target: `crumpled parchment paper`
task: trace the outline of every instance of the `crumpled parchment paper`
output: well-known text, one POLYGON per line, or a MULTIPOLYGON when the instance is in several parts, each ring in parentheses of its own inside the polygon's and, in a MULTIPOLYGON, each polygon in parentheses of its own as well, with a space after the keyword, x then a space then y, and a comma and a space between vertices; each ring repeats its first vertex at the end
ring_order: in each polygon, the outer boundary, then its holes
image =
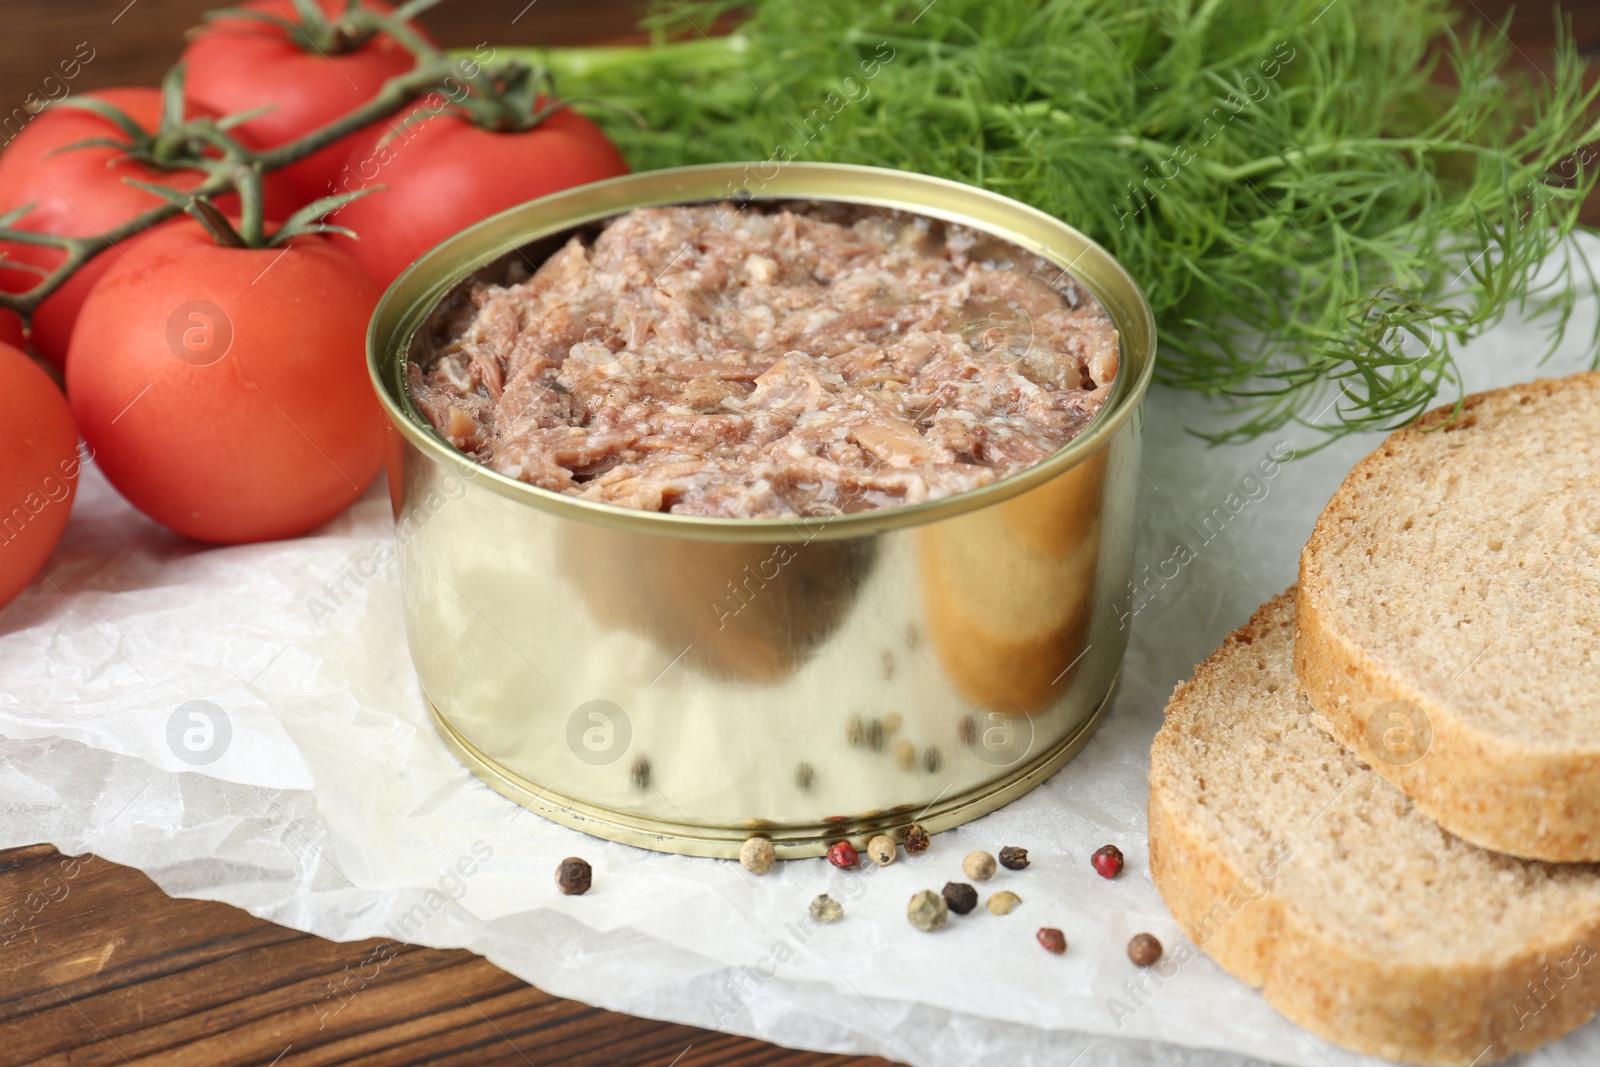
MULTIPOLYGON (((316 535, 285 543, 209 549, 169 534, 129 508, 90 465, 65 538, 44 574, 0 615, 0 847, 43 841, 142 869, 172 895, 225 901, 276 922, 338 940, 383 937, 473 950, 546 991, 621 1011, 756 1036, 790 1046, 879 1055, 920 1066, 1149 1063, 1234 1067, 1255 1058, 1302 1067, 1341 1067, 1368 1062, 1303 1033, 1202 955, 1146 973, 1129 965, 1123 947, 1134 932, 1155 932, 1176 962, 1184 940, 1147 875, 1144 831, 1148 748, 1169 691, 1262 601, 1294 581, 1298 553, 1322 505, 1376 436, 1348 441, 1283 466, 1259 462, 1316 441, 1305 431, 1212 449, 1183 430, 1221 425, 1210 401, 1157 388, 1147 402, 1138 562, 1164 575, 1140 600, 1114 711, 1089 747, 1047 784, 1002 811, 942 836, 923 856, 847 874, 816 860, 790 862, 757 879, 732 862, 666 856, 588 838, 526 812, 472 779, 434 736, 407 660, 388 506, 379 486, 316 535), (1026 845, 1033 867, 997 875, 983 891, 1015 890, 1024 902, 1010 917, 972 916, 931 937, 909 927, 903 909, 911 893, 955 879, 967 850, 1026 845), (581 898, 560 896, 551 875, 559 858, 578 853, 595 865, 595 889, 581 898), (1086 859, 1108 841, 1126 852, 1129 869, 1113 884, 1098 878, 1086 859), (805 922, 807 902, 824 890, 845 903, 846 920, 820 929, 805 922), (1032 933, 1043 924, 1062 928, 1072 948, 1060 958, 1039 950, 1032 933)), ((1551 361, 1536 330, 1512 320, 1471 346, 1463 360, 1472 389, 1581 370, 1590 356, 1591 305, 1551 361)), ((1544 1067, 1600 1061, 1600 1027, 1592 1024, 1524 1061, 1544 1067)))

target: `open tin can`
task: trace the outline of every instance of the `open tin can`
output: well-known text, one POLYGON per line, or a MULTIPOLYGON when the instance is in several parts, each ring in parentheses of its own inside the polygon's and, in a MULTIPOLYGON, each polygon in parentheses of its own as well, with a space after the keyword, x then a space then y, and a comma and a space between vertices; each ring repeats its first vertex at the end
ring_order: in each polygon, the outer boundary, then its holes
POLYGON ((901 833, 913 821, 937 832, 993 810, 1045 780, 1087 742, 1106 710, 1126 644, 1143 397, 1152 373, 1156 332, 1140 288, 1106 251, 1069 226, 1022 204, 973 187, 909 173, 853 166, 791 163, 700 166, 636 174, 541 198, 486 220, 431 250, 394 283, 377 309, 369 335, 369 368, 388 418, 388 459, 411 655, 441 738, 482 781, 544 816, 601 837, 668 852, 731 858, 753 833, 770 837, 780 858, 821 854, 832 840, 901 833), (456 285, 502 274, 513 255, 537 265, 575 231, 638 207, 722 201, 834 201, 964 224, 1035 253, 1069 273, 1103 303, 1120 335, 1121 365, 1108 402, 1080 436, 1036 466, 977 490, 917 504, 814 519, 717 519, 632 510, 555 494, 489 471, 439 437, 408 395, 405 366, 424 323, 456 285))

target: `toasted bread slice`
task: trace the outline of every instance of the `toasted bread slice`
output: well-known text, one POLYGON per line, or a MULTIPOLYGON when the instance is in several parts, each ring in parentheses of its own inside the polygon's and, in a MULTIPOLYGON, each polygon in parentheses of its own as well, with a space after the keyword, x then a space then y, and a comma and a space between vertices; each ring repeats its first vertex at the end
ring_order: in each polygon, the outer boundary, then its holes
POLYGON ((1350 1049, 1399 1061, 1451 1065, 1482 1064, 1541 1044, 1581 1026, 1600 1006, 1600 870, 1593 866, 1542 864, 1484 850, 1453 836, 1422 814, 1409 798, 1332 739, 1296 687, 1292 656, 1295 608, 1293 590, 1266 604, 1174 693, 1152 751, 1148 849, 1153 879, 1188 936, 1225 969, 1257 987, 1291 1022, 1350 1049))
POLYGON ((1600 374, 1589 373, 1474 395, 1454 422, 1445 408, 1396 433, 1352 471, 1321 516, 1301 559, 1296 665, 1304 691, 1338 736, 1445 828, 1488 849, 1554 861, 1600 861, 1600 374))

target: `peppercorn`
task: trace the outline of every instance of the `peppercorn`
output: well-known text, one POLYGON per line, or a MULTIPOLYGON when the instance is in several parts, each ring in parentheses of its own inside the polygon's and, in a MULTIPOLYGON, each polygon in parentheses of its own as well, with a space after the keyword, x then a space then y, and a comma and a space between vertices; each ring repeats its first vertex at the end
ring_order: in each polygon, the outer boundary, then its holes
POLYGON ((865 737, 865 725, 860 716, 853 716, 847 721, 846 732, 847 743, 853 747, 861 745, 865 737))
POLYGON ((562 893, 568 895, 582 895, 590 889, 592 884, 592 868, 588 862, 578 857, 568 857, 561 862, 556 873, 556 882, 562 893))
POLYGON ((631 766, 631 777, 634 787, 640 790, 648 789, 651 781, 651 766, 648 758, 638 757, 631 766))
POLYGON ((927 932, 932 932, 944 927, 948 917, 948 907, 944 898, 930 890, 922 890, 911 897, 907 907, 908 920, 918 929, 927 932))
POLYGON ((914 823, 906 828, 904 839, 904 846, 908 854, 919 854, 929 849, 930 841, 927 831, 918 823, 914 823))
POLYGON ((986 904, 987 909, 993 914, 998 915, 1008 914, 1018 905, 1022 902, 1021 898, 1016 894, 1009 891, 1001 891, 991 895, 986 904))
POLYGON ((925 768, 928 773, 937 773, 942 765, 942 758, 939 750, 935 747, 930 746, 925 751, 923 757, 923 763, 925 768))
POLYGON ((797 786, 804 791, 810 791, 815 779, 815 771, 811 764, 803 762, 796 767, 795 778, 797 786))
POLYGON ((1061 930, 1054 928, 1040 928, 1037 932, 1036 937, 1041 946, 1053 954, 1063 954, 1067 948, 1067 942, 1061 930))
POLYGON ((942 895, 949 910, 959 915, 965 915, 973 911, 977 904, 978 894, 974 887, 965 883, 948 882, 943 888, 942 895))
POLYGON ((867 852, 870 859, 878 866, 886 866, 895 862, 897 855, 897 847, 893 839, 887 835, 879 834, 869 840, 867 846, 867 852))
POLYGON ((881 751, 884 745, 885 735, 884 725, 881 720, 873 719, 867 724, 865 734, 865 742, 868 748, 875 752, 881 751))
POLYGON ((1141 933, 1134 936, 1128 944, 1127 950, 1130 960, 1137 965, 1143 967, 1150 966, 1159 960, 1163 953, 1163 948, 1159 940, 1149 933, 1141 933))
POLYGON ((975 850, 967 855, 963 861, 962 868, 965 874, 975 881, 985 881, 992 877, 996 870, 996 861, 992 855, 982 850, 975 850))
POLYGON ((1115 878, 1122 870, 1124 865, 1124 856, 1120 849, 1113 845, 1108 844, 1095 851, 1091 857, 1091 861, 1094 868, 1101 876, 1107 879, 1115 878))
POLYGON ((883 725, 886 735, 891 735, 897 731, 902 724, 902 718, 900 714, 892 711, 883 718, 883 725))
POLYGON ((1007 846, 1001 849, 998 857, 1000 865, 1009 870, 1021 870, 1027 868, 1030 864, 1027 848, 1007 846))
POLYGON ((809 907, 810 916, 818 922, 825 924, 835 922, 843 917, 843 911, 842 904, 824 892, 813 899, 809 907))
POLYGON ((958 735, 963 744, 969 747, 973 745, 976 740, 977 734, 976 722, 970 714, 960 719, 957 725, 958 735))
POLYGON ((775 860, 775 852, 771 840, 761 837, 751 837, 744 842, 740 850, 739 861, 746 870, 758 875, 766 873, 772 868, 775 860))
POLYGON ((902 739, 894 746, 894 760, 902 771, 912 771, 916 761, 916 748, 910 741, 902 739))
POLYGON ((847 870, 856 869, 860 863, 857 851, 848 840, 840 840, 831 845, 827 851, 827 858, 831 864, 838 868, 847 870))

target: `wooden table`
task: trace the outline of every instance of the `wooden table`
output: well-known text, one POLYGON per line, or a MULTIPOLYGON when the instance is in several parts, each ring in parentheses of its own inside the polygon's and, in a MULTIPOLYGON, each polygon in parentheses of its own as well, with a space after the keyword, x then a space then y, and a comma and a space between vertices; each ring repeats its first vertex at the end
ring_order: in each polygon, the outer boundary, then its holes
POLYGON ((71 859, 42 844, 0 853, 0 1065, 223 1067, 272 1064, 278 1067, 449 1065, 488 1067, 651 1065, 655 1067, 882 1067, 887 1061, 796 1052, 738 1037, 620 1015, 546 995, 469 952, 398 945, 384 939, 340 944, 286 929, 221 903, 168 899, 144 874, 89 855, 71 859))
MULTIPOLYGON (((706 1067, 844 1067, 888 1062, 794 1052, 751 1040, 619 1015, 546 995, 470 953, 400 946, 376 969, 370 962, 384 942, 334 943, 261 921, 225 904, 169 899, 142 874, 93 857, 67 858, 45 845, 0 852, 0 1067, 28 1064, 311 1067, 332 1064, 412 1064, 706 1067)), ((7 30, 0 42, 0 118, 24 101, 82 41, 95 50, 71 88, 155 83, 177 54, 183 31, 218 0, 6 0, 7 30)), ((441 44, 471 46, 480 42, 568 44, 622 39, 630 34, 637 0, 448 0, 424 19, 441 44)), ((1522 3, 1515 40, 1520 63, 1535 67, 1547 56, 1551 33, 1544 2, 1522 3)), ((1578 41, 1591 56, 1600 48, 1600 9, 1573 4, 1578 41)), ((1499 21, 1509 0, 1459 0, 1464 16, 1499 21)))

